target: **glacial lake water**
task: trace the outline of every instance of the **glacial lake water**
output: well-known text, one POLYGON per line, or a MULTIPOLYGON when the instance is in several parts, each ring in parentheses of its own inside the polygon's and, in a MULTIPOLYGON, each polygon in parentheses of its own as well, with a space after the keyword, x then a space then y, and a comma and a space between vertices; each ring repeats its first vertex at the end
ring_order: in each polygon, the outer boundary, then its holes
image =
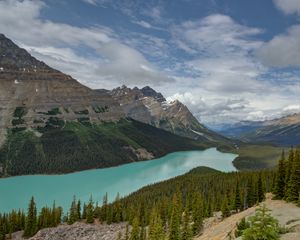
POLYGON ((197 151, 175 152, 158 159, 147 161, 132 163, 110 168, 91 170, 62 175, 38 175, 22 176, 0 179, 0 212, 7 212, 13 209, 27 209, 29 199, 34 196, 38 208, 45 206, 52 206, 54 200, 58 205, 63 207, 65 212, 68 211, 69 207, 74 195, 82 201, 87 202, 92 194, 93 199, 101 204, 103 197, 107 191, 110 200, 114 199, 118 192, 122 197, 144 186, 161 181, 183 174, 196 167, 201 166, 205 166, 226 172, 237 171, 231 163, 238 155, 227 153, 222 153, 213 148, 202 151, 197 151))

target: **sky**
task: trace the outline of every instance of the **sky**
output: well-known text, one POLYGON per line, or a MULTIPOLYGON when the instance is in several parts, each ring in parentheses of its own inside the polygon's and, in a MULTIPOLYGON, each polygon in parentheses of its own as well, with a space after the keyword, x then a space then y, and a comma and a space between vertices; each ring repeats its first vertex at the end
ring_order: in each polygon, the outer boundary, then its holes
POLYGON ((111 89, 122 85, 143 87, 147 85, 162 93, 170 101, 177 99, 184 103, 201 122, 213 128, 245 120, 262 120, 274 118, 300 111, 300 0, 146 0, 0 0, 0 31, 34 56, 52 67, 71 75, 80 82, 94 89, 104 88, 111 89))

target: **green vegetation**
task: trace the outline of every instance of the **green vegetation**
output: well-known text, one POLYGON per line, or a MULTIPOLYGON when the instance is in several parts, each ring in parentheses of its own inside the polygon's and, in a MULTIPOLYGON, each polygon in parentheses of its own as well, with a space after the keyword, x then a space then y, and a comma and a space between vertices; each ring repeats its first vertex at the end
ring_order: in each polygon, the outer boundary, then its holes
POLYGON ((258 240, 263 239, 274 240, 278 240, 279 238, 279 234, 280 230, 279 225, 277 220, 273 218, 269 212, 271 211, 264 206, 266 205, 262 206, 256 210, 256 212, 254 216, 249 218, 249 228, 245 229, 243 232, 242 239, 245 240, 258 240))
POLYGON ((54 108, 50 110, 45 114, 50 115, 56 115, 61 114, 60 110, 58 109, 60 108, 54 108))
POLYGON ((259 145, 249 144, 242 144, 238 147, 240 148, 234 152, 239 155, 233 162, 234 165, 237 169, 242 170, 254 170, 270 168, 276 167, 277 163, 277 160, 280 155, 282 151, 282 148, 276 146, 263 144, 259 145))
POLYGON ((56 117, 50 117, 47 122, 44 128, 38 127, 37 129, 42 135, 38 136, 32 131, 21 129, 14 129, 8 133, 6 142, 0 150, 0 162, 4 167, 4 176, 45 173, 64 173, 88 169, 108 167, 141 160, 129 146, 134 149, 143 148, 150 152, 156 157, 160 157, 174 151, 195 150, 203 149, 208 147, 208 145, 174 135, 166 131, 132 120, 124 119, 117 122, 105 122, 101 124, 88 124, 77 122, 65 122, 61 119, 56 117))
POLYGON ((13 126, 20 125, 24 123, 25 123, 24 119, 23 119, 17 118, 19 119, 14 119, 12 120, 12 124, 13 126))
MULTIPOLYGON (((25 107, 17 107, 14 112, 13 116, 14 118, 12 120, 12 124, 13 126, 17 126, 25 123, 25 122, 23 118, 24 114, 25 116, 27 112, 25 107)), ((15 132, 20 131, 21 128, 20 127, 16 127, 16 128, 15 132)))
POLYGON ((25 107, 16 107, 16 108, 13 115, 14 118, 18 118, 20 119, 25 115, 26 115, 27 112, 25 107))
POLYGON ((97 113, 101 113, 108 112, 109 108, 108 106, 101 107, 97 106, 95 107, 93 107, 94 112, 97 113))

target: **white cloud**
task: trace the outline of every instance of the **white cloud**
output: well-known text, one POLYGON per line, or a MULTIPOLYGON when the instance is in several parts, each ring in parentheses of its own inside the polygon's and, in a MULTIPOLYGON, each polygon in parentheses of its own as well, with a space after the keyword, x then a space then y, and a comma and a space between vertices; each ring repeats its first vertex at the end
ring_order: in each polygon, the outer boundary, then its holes
POLYGON ((93 5, 97 5, 97 0, 81 0, 89 4, 93 5))
POLYGON ((260 29, 244 26, 237 23, 228 16, 217 14, 207 17, 198 21, 189 21, 184 23, 180 26, 174 27, 173 33, 177 46, 192 56, 193 60, 185 62, 185 67, 199 74, 198 81, 198 86, 210 91, 214 94, 221 93, 227 95, 239 95, 243 92, 259 92, 264 89, 265 84, 258 80, 258 76, 265 71, 264 67, 255 61, 251 53, 263 44, 261 41, 254 40, 250 38, 263 32, 260 29))
POLYGON ((258 50, 257 54, 264 64, 276 67, 300 66, 300 25, 297 25, 290 27, 286 33, 276 36, 270 41, 266 43, 258 50))
POLYGON ((11 0, 0 1, 0 31, 16 42, 25 46, 31 46, 33 50, 32 54, 56 67, 60 70, 76 77, 81 77, 78 80, 94 87, 102 88, 103 85, 113 87, 123 84, 132 84, 141 85, 147 83, 154 83, 158 84, 166 81, 170 81, 170 78, 152 66, 140 52, 124 44, 118 39, 118 35, 110 29, 101 26, 86 28, 75 27, 67 24, 48 21, 40 19, 40 11, 46 6, 42 1, 36 0, 25 0, 23 1, 11 0), (80 57, 80 61, 85 63, 76 65, 76 68, 72 67, 74 56, 78 57, 75 50, 83 46, 88 47, 91 51, 98 52, 99 56, 98 61, 85 57, 80 57), (139 66, 142 64, 154 70, 151 72, 147 71, 139 66), (65 54, 62 60, 57 58, 59 51, 61 55, 65 54), (88 66, 91 66, 89 74, 84 75, 88 66), (110 78, 110 84, 104 81, 110 78), (100 63, 95 69, 95 64, 100 63), (66 55, 66 47, 68 51, 66 55), (96 79, 99 79, 97 84, 96 79))
POLYGON ((274 0, 274 2, 278 8, 286 14, 293 14, 295 13, 300 14, 300 1, 298 0, 274 0))

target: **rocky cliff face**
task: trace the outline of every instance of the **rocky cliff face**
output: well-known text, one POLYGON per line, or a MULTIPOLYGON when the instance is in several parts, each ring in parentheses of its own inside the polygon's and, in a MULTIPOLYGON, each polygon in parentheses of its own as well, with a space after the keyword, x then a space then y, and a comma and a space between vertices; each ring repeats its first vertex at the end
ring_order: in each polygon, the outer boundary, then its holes
POLYGON ((114 99, 119 102, 121 107, 127 116, 134 119, 174 133, 183 136, 198 140, 213 141, 224 141, 225 138, 211 131, 201 124, 198 121, 192 114, 186 106, 179 101, 167 102, 161 93, 158 93, 148 86, 141 89, 135 87, 133 89, 124 86, 114 89, 110 93, 114 99))
POLYGON ((0 145, 3 141, 7 128, 16 129, 44 127, 48 123, 50 118, 60 120, 80 121, 86 119, 92 122, 104 121, 115 121, 125 116, 118 103, 109 94, 96 92, 82 85, 71 77, 51 68, 44 63, 36 59, 23 49, 20 48, 2 34, 0 36, 0 101, 1 105, 0 110, 0 145))

